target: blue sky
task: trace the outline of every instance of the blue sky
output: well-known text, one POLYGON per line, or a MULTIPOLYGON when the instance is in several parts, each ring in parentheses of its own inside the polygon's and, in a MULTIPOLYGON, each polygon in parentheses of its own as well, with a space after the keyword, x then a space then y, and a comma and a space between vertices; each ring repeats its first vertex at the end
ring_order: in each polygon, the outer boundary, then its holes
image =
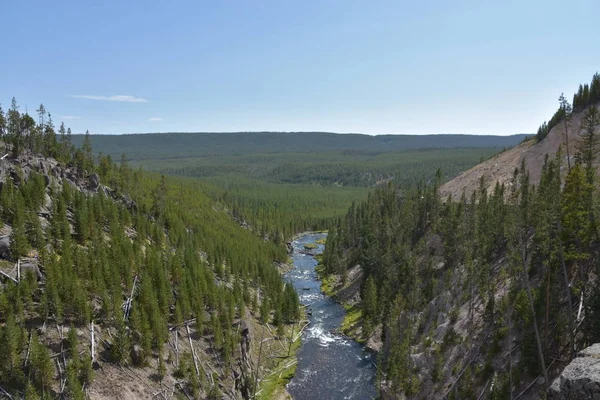
POLYGON ((600 69, 600 2, 596 0, 418 1, 286 1, 46 1, 7 1, 1 6, 3 39, 0 63, 0 101, 5 110, 15 95, 22 110, 34 111, 42 101, 58 126, 62 120, 76 132, 114 133, 189 131, 320 131, 377 133, 478 133, 505 134, 532 132, 557 109, 557 98, 563 90, 571 100, 573 91, 600 69))

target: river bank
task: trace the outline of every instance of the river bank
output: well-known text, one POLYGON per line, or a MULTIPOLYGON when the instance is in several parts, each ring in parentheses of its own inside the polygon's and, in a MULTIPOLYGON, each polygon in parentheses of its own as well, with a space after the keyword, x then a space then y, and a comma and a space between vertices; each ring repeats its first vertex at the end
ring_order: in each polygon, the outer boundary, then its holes
POLYGON ((375 352, 379 352, 383 344, 381 340, 381 326, 377 326, 371 334, 367 337, 363 334, 363 326, 362 309, 360 306, 360 290, 363 279, 363 273, 360 266, 356 266, 348 270, 347 277, 344 285, 340 274, 325 274, 324 267, 321 260, 318 256, 319 262, 315 270, 321 282, 321 292, 344 307, 346 313, 340 327, 341 333, 363 345, 371 351, 375 352))

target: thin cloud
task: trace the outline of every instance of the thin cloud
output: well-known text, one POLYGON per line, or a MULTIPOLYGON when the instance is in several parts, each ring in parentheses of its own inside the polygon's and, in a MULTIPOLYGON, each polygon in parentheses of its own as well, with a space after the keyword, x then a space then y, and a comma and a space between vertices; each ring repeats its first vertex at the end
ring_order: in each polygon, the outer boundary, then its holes
POLYGON ((68 115, 66 116, 60 116, 60 119, 63 120, 73 120, 80 119, 80 117, 78 116, 72 116, 68 115))
POLYGON ((149 118, 148 121, 153 122, 163 121, 162 120, 164 119, 157 117, 152 117, 154 118, 149 118))
POLYGON ((110 96, 88 95, 70 95, 70 97, 84 99, 92 100, 113 101, 121 102, 140 103, 147 103, 148 100, 129 95, 118 95, 110 96))

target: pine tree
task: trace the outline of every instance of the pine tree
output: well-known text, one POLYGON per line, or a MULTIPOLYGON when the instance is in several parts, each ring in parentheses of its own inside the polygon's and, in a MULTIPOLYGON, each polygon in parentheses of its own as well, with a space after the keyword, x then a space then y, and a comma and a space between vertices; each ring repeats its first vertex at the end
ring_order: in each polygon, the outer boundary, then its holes
POLYGON ((52 383, 55 374, 55 370, 48 350, 44 344, 40 343, 37 335, 34 330, 32 334, 31 367, 33 382, 44 395, 45 396, 52 383))
POLYGON ((117 332, 114 336, 113 342, 111 346, 111 357, 114 362, 121 365, 127 365, 129 362, 130 342, 126 326, 122 321, 122 319, 118 319, 117 332))
POLYGON ((7 122, 5 114, 0 104, 0 140, 4 141, 6 144, 6 134, 7 122))
POLYGON ((572 108, 571 106, 562 92, 559 98, 560 109, 564 123, 567 160, 568 170, 572 169, 571 168, 571 164, 569 143, 568 128, 568 122, 571 118, 572 108))
POLYGON ((575 164, 565 179, 565 184, 562 197, 562 224, 565 247, 565 257, 566 261, 587 259, 589 255, 586 251, 590 240, 589 211, 586 202, 581 200, 586 198, 591 189, 585 175, 585 173, 581 164, 575 164))
POLYGON ((48 156, 52 157, 56 156, 56 150, 57 146, 56 135, 52 118, 50 113, 48 113, 48 121, 44 127, 43 140, 44 145, 44 149, 43 153, 48 156))
POLYGON ((578 148, 580 158, 586 170, 587 179, 590 184, 593 184, 595 169, 593 165, 597 159, 600 152, 600 135, 597 131, 600 127, 600 113, 596 107, 592 105, 586 112, 582 120, 579 135, 581 138, 581 142, 578 148))
POLYGON ((20 127, 20 123, 21 117, 17 103, 16 99, 13 97, 11 102, 11 106, 7 113, 7 140, 12 146, 12 156, 17 157, 21 153, 22 149, 22 137, 20 127))
POLYGON ((83 153, 84 160, 82 165, 83 169, 89 173, 91 173, 93 168, 93 155, 92 148, 90 132, 87 129, 86 131, 83 144, 81 149, 83 153))
POLYGON ((20 355, 22 348, 22 334, 21 330, 12 314, 8 314, 4 327, 0 327, 0 347, 2 350, 0 353, 0 381, 3 378, 13 382, 20 382, 23 377, 23 373, 21 369, 21 359, 20 355))
POLYGON ((10 236, 11 248, 11 255, 15 261, 27 254, 29 247, 25 227, 24 201, 19 192, 15 197, 14 208, 14 217, 12 223, 12 231, 10 236))
POLYGON ((374 281, 372 277, 368 277, 363 292, 362 307, 363 305, 363 317, 365 321, 365 337, 369 337, 374 327, 377 323, 377 288, 374 281))
POLYGON ((544 377, 545 384, 547 387, 549 383, 547 374, 542 342, 538 326, 533 295, 529 279, 530 268, 531 264, 531 257, 528 246, 528 231, 530 227, 531 219, 531 207, 530 209, 531 196, 529 180, 529 173, 526 168, 525 162, 523 159, 520 169, 514 173, 518 184, 513 186, 515 189, 512 195, 512 199, 516 207, 512 222, 512 229, 510 233, 511 239, 511 257, 520 275, 521 281, 527 296, 531 318, 534 329, 539 365, 541 371, 544 377))

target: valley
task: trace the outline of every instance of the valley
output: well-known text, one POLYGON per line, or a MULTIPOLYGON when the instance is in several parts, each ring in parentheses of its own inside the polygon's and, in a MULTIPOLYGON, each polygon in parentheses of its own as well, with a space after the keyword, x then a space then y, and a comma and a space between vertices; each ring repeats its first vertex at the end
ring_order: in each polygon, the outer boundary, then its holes
POLYGON ((56 135, 51 125, 37 124, 13 101, 5 117, 0 199, 2 262, 0 266, 0 343, 6 350, 0 357, 0 388, 5 397, 144 398, 153 396, 215 399, 328 398, 539 398, 579 350, 597 340, 595 262, 597 251, 596 186, 598 112, 594 104, 571 113, 567 124, 556 123, 543 137, 473 137, 473 147, 451 147, 437 136, 418 137, 419 149, 409 143, 380 149, 380 137, 287 135, 272 143, 277 134, 247 133, 248 142, 215 144, 215 134, 174 134, 161 146, 166 158, 144 157, 134 149, 153 145, 165 135, 136 135, 130 149, 137 159, 122 155, 120 163, 94 148, 109 149, 123 137, 71 136, 62 124, 56 135), (210 138, 199 154, 182 150, 177 140, 187 141, 210 138), (571 157, 563 158, 562 145, 570 135, 571 157), (30 123, 27 133, 16 128, 30 123))
POLYGON ((551 400, 600 399, 600 83, 598 41, 599 0, 492 2, 205 1, 148 2, 107 0, 100 2, 66 0, 58 2, 4 2, 0 7, 3 30, 0 95, 0 400, 551 400))

